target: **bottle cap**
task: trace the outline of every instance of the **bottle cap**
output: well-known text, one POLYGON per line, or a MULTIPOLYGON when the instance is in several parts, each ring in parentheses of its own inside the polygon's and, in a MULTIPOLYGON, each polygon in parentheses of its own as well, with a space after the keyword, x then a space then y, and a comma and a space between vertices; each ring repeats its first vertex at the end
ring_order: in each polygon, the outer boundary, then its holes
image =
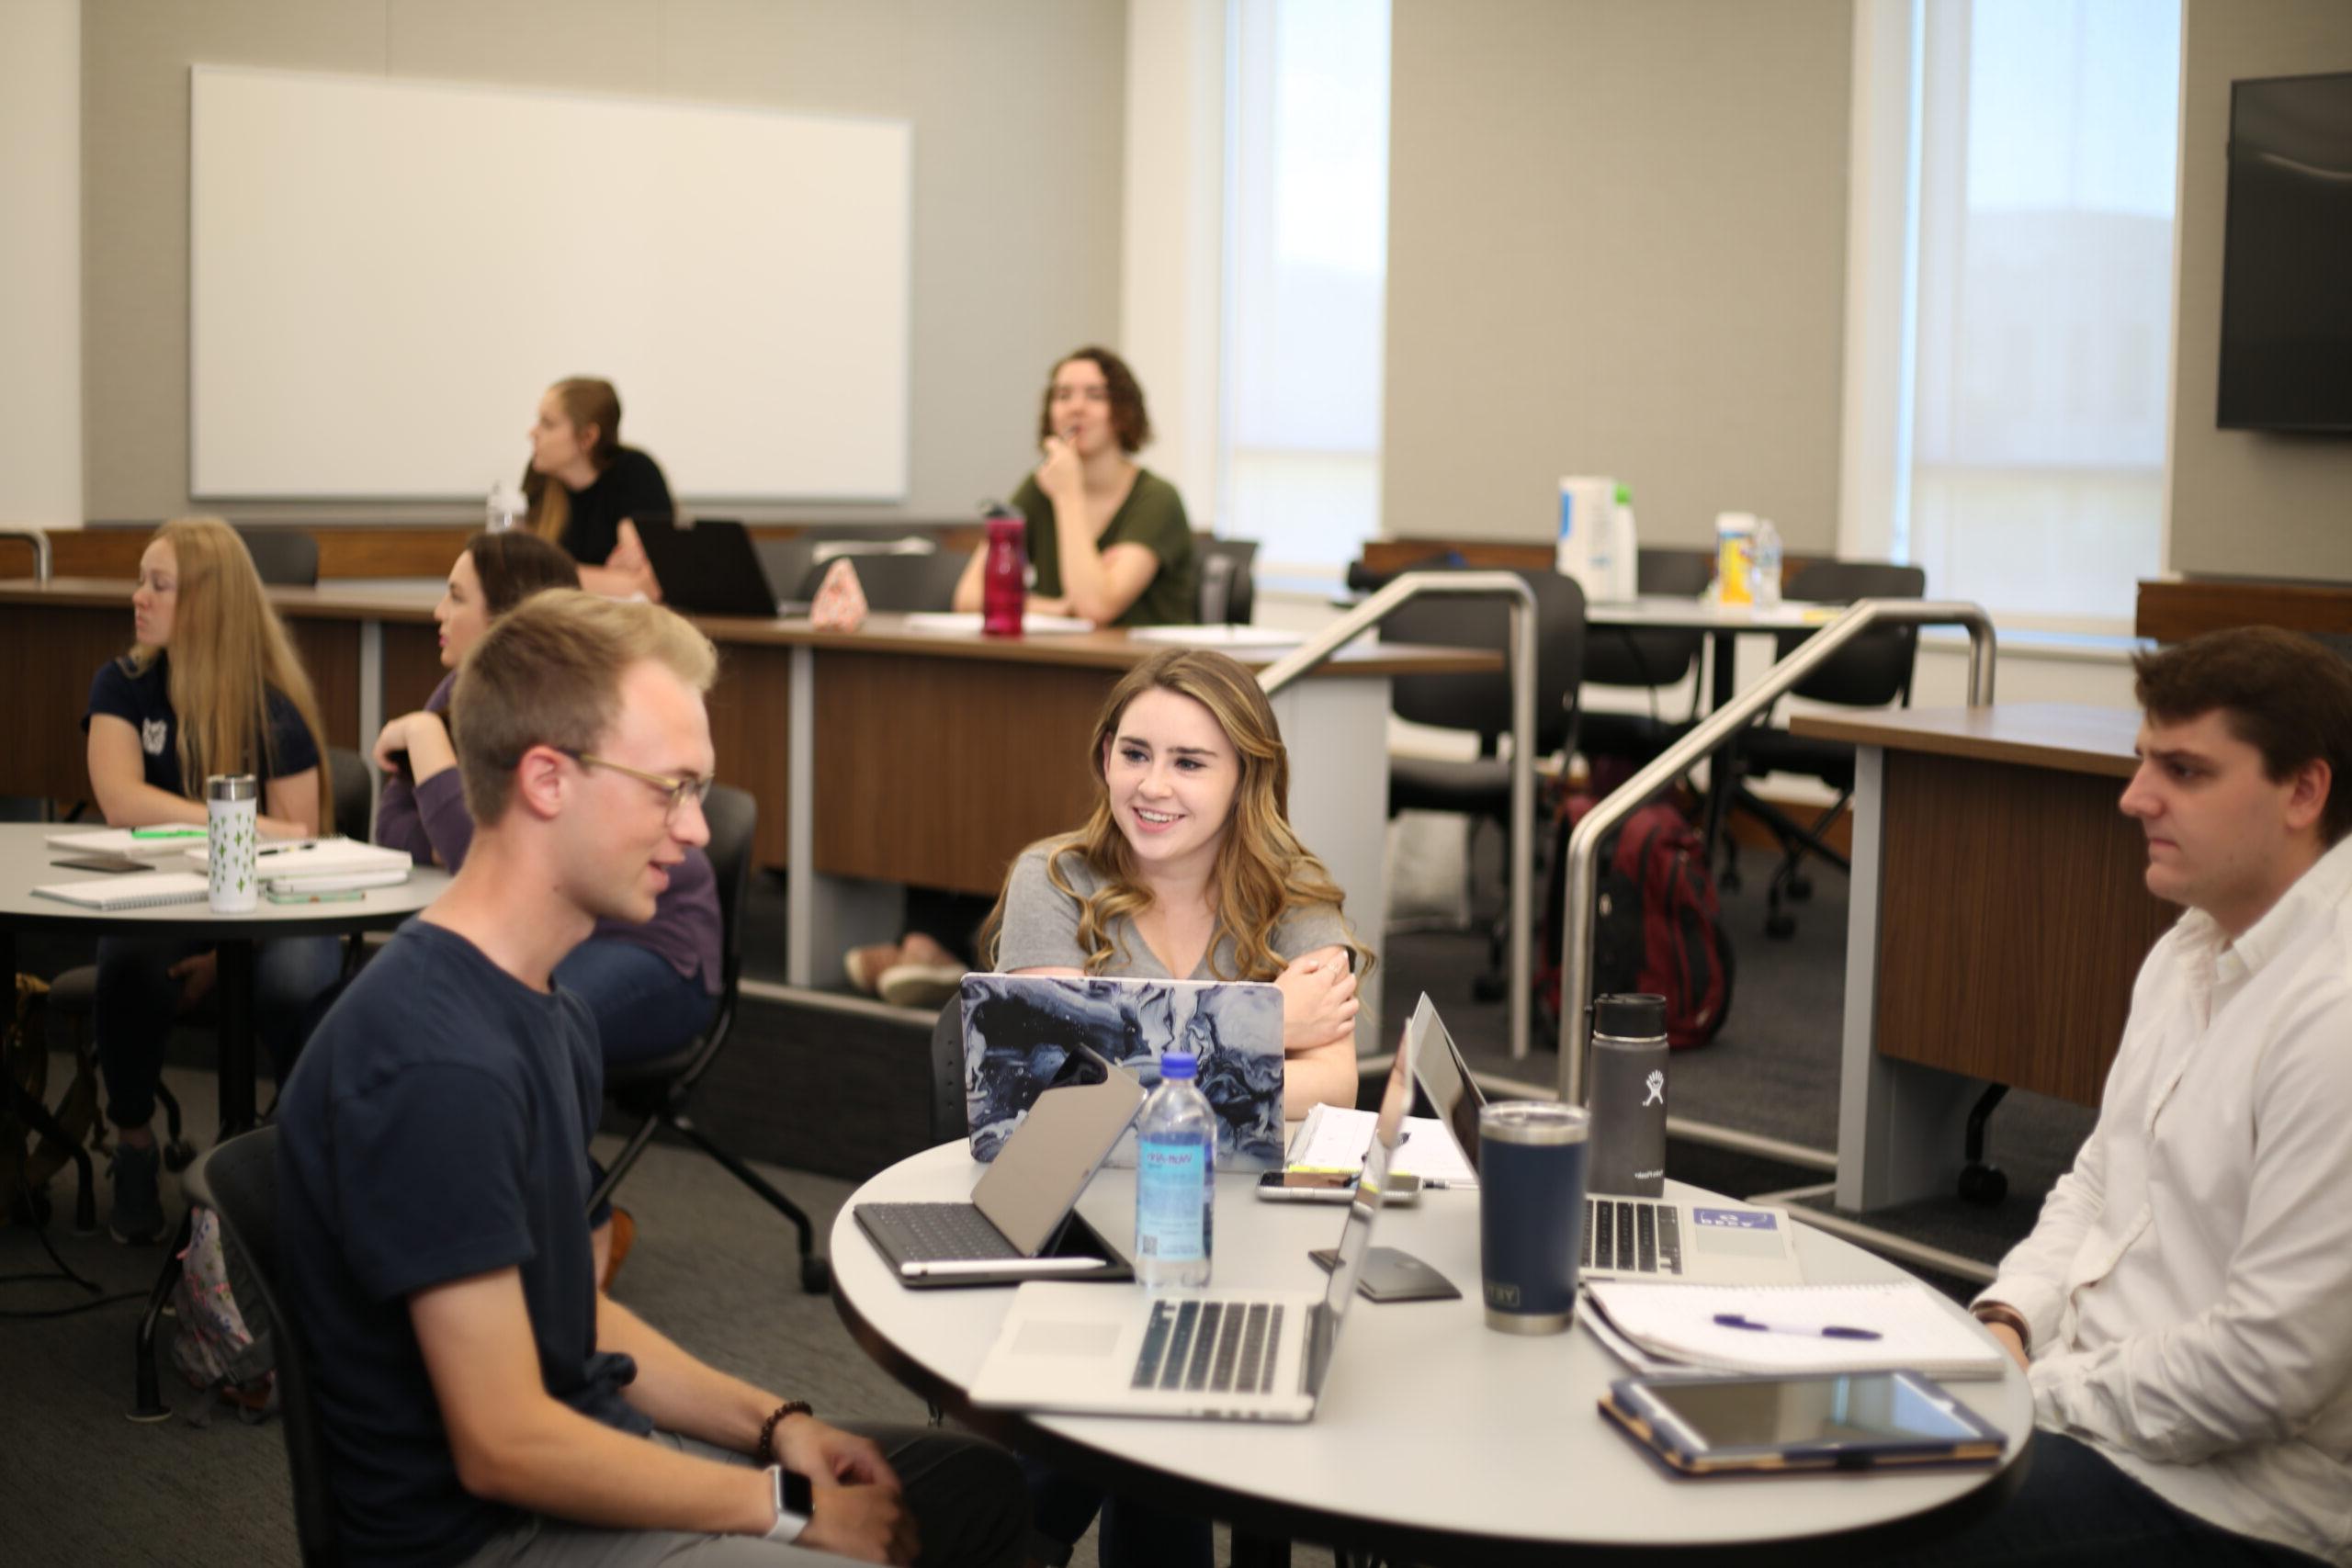
POLYGON ((1656 994, 1621 994, 1600 997, 1593 1003, 1594 1035, 1628 1040, 1649 1040, 1666 1035, 1666 999, 1656 994))
POLYGON ((1160 1075, 1163 1079, 1192 1080, 1195 1076, 1197 1064, 1195 1055, 1190 1052, 1171 1050, 1162 1054, 1159 1061, 1160 1075))
POLYGON ((1630 505, 1632 499, 1630 484, 1620 483, 1615 488, 1615 502, 1620 505, 1630 505))

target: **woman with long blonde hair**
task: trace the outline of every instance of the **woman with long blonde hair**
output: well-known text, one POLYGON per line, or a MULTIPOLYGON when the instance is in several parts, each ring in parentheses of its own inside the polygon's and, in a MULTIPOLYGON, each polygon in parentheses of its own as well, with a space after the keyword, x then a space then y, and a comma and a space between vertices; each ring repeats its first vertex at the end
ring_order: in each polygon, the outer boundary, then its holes
POLYGON ((983 929, 982 952, 1001 972, 1270 981, 1283 990, 1286 1116, 1295 1120, 1317 1102, 1353 1105, 1357 1092, 1353 1037, 1359 972, 1370 960, 1340 913, 1344 895, 1293 831, 1287 817, 1288 760, 1272 708, 1254 678, 1231 658, 1204 649, 1170 649, 1140 662, 1114 687, 1089 742, 1096 800, 1086 822, 1073 832, 1033 845, 1018 858, 983 929))
MULTIPOLYGON (((240 537, 220 518, 198 517, 166 522, 146 547, 132 597, 135 642, 127 653, 99 668, 85 715, 87 767, 95 799, 110 826, 201 825, 208 819, 203 790, 209 774, 253 773, 262 782, 260 830, 277 837, 314 837, 332 818, 332 792, 313 690, 240 537)), ((151 1121, 165 1040, 177 1007, 210 988, 214 961, 205 942, 124 936, 101 939, 93 1023, 113 1121, 119 1130, 111 1227, 119 1241, 151 1240, 164 1230, 151 1121)), ((259 944, 255 976, 257 1021, 281 1077, 292 1061, 303 1010, 335 977, 338 949, 333 938, 286 938, 259 944)))
MULTIPOLYGON (((1317 1103, 1355 1104, 1358 1075, 1353 1043, 1359 974, 1371 961, 1341 916, 1342 892, 1294 833, 1287 818, 1288 760, 1270 703, 1250 671, 1219 652, 1173 648, 1139 662, 1114 686, 1088 743, 1095 804, 1080 829, 1023 851, 981 931, 982 957, 1006 974, 1271 981, 1283 992, 1285 1118, 1297 1119, 1317 1103)), ((1038 1461, 1023 1461, 1038 1531, 1061 1543, 1076 1542, 1101 1512, 1100 1558, 1107 1568, 1210 1563, 1213 1546, 1207 1519, 1115 1496, 1038 1461)))

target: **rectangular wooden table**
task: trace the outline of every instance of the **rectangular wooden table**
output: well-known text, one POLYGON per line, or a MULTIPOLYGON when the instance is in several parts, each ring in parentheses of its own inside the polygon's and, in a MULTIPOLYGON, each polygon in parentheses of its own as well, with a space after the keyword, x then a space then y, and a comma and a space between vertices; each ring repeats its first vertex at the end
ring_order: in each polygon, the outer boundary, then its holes
POLYGON ((1988 1081, 2095 1106, 2121 1036, 2133 981, 2150 946, 2180 911, 2144 890, 2145 837, 2117 804, 2135 764, 2136 711, 2071 705, 2028 704, 1794 718, 1792 730, 1858 747, 1838 1145, 1838 1205, 1858 1211, 1951 1190, 1960 1167, 1966 1111, 1988 1081))
MULTIPOLYGON (((720 649, 720 675, 708 702, 721 778, 751 791, 761 805, 756 864, 814 869, 791 882, 786 970, 792 985, 831 983, 834 954, 859 941, 896 939, 906 885, 992 896, 1022 847, 1082 821, 1091 795, 1084 748, 1101 703, 1125 671, 1159 646, 1116 631, 1002 639, 919 627, 903 616, 876 615, 856 634, 818 632, 806 620, 698 618, 720 649)), ((1377 953, 1385 913, 1386 739, 1390 678, 1401 673, 1489 673, 1500 666, 1494 653, 1360 643, 1274 699, 1290 755, 1293 823, 1346 890, 1357 933, 1377 953)), ((46 583, 0 581, 0 663, 23 672, 17 741, 0 759, 0 794, 73 801, 88 795, 81 721, 93 672, 130 644, 129 581, 56 578, 46 583)), ((270 589, 317 686, 328 744, 366 750, 385 718, 420 706, 442 676, 431 613, 438 585, 270 589)), ((1235 650, 1255 669, 1284 649, 1235 650)))

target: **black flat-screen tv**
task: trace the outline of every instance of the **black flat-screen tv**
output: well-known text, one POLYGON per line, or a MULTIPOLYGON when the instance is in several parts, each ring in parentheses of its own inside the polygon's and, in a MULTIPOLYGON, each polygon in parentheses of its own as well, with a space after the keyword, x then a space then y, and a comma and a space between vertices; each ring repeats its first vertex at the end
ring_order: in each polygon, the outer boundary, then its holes
POLYGON ((2223 428, 2352 433, 2352 73, 2233 82, 2229 151, 2218 423, 2223 428))

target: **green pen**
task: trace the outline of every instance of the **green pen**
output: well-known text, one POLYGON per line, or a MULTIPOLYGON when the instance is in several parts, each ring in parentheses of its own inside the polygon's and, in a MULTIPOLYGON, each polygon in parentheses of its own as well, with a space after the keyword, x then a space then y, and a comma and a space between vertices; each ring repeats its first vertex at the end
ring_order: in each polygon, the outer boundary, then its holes
POLYGON ((138 840, 191 838, 204 838, 209 836, 209 828, 186 826, 135 827, 130 831, 132 837, 138 840))

